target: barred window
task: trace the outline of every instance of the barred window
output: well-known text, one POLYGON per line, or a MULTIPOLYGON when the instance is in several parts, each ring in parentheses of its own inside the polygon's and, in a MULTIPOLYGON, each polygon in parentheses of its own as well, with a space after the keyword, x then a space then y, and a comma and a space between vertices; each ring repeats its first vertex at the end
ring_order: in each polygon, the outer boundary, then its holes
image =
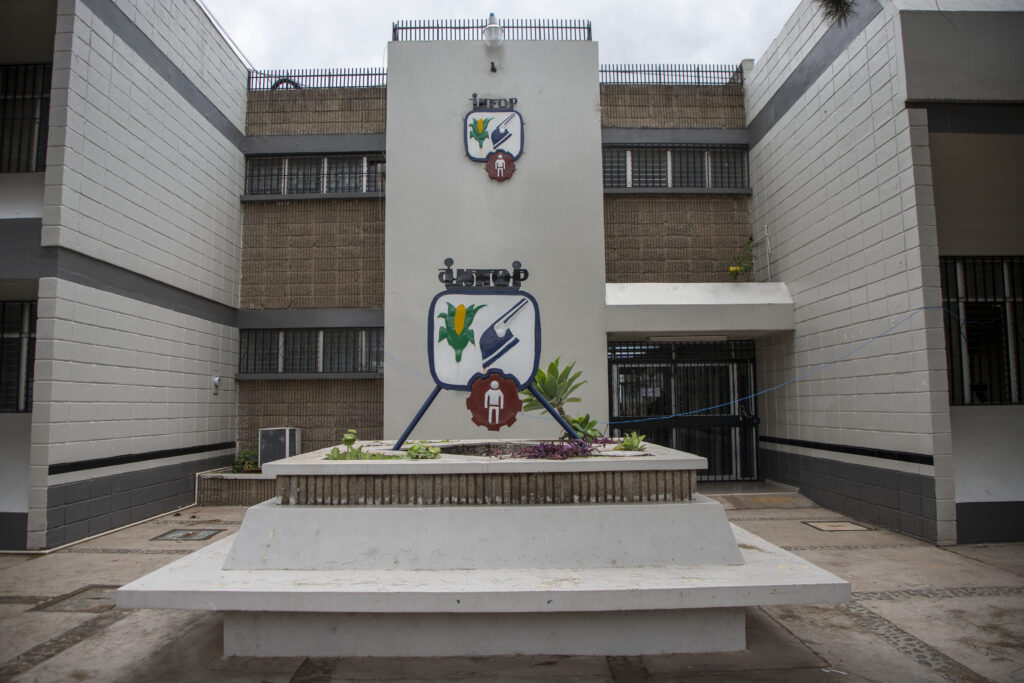
POLYGON ((1022 403, 1021 385, 1023 381, 1021 355, 1024 350, 1024 257, 941 257, 940 262, 943 299, 945 309, 945 328, 950 405, 958 405, 1022 403))
POLYGON ((317 155, 312 156, 278 157, 251 157, 247 159, 246 189, 247 195, 254 195, 363 193, 384 191, 385 163, 382 155, 317 155))
POLYGON ((321 193, 321 180, 323 173, 323 157, 298 157, 286 159, 287 177, 287 194, 321 193))
POLYGON ((248 195, 282 194, 283 164, 283 159, 270 157, 272 158, 252 158, 248 160, 246 184, 248 195))
POLYGON ((632 188, 640 190, 648 188, 706 189, 749 190, 748 151, 745 146, 725 145, 674 145, 670 146, 603 147, 603 176, 605 188, 632 188))
POLYGON ((667 187, 668 179, 667 173, 668 155, 665 150, 645 148, 632 150, 631 170, 632 174, 632 187, 667 187))
POLYGON ((276 330, 242 330, 240 338, 240 363, 239 370, 243 373, 276 373, 282 370, 279 356, 280 342, 280 332, 276 330))
POLYGON ((246 329, 240 331, 240 350, 239 371, 242 375, 249 374, 349 374, 382 373, 383 328, 291 328, 282 330, 246 329))
POLYGON ((0 302, 0 322, 2 333, 0 337, 0 412, 30 412, 32 404, 33 373, 35 346, 36 302, 0 302))
POLYGON ((287 373, 309 373, 318 371, 319 341, 319 330, 313 329, 289 329, 284 331, 284 349, 283 371, 287 373))
POLYGON ((748 183, 747 176, 747 154, 745 149, 731 148, 718 148, 708 151, 711 187, 724 188, 746 187, 748 183))
POLYGON ((52 64, 0 65, 0 173, 40 172, 45 170, 52 64))
POLYGON ((627 154, 627 150, 623 148, 606 147, 602 150, 603 162, 603 171, 604 187, 627 187, 627 166, 626 162, 627 154))
POLYGON ((671 150, 672 178, 672 186, 684 188, 700 188, 707 187, 706 176, 705 152, 702 150, 686 149, 671 150))

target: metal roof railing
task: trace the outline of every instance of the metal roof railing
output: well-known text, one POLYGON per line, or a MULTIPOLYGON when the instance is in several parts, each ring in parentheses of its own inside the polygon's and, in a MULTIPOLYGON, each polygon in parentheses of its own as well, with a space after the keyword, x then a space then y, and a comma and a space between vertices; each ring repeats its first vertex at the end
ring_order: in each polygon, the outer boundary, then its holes
POLYGON ((275 90, 285 88, 327 88, 350 87, 373 87, 386 85, 387 72, 385 67, 371 67, 367 68, 250 70, 248 78, 248 91, 275 90))
MULTIPOLYGON (((444 19, 442 20, 416 20, 393 22, 393 41, 402 41, 482 40, 486 21, 482 19, 444 19)), ((504 40, 577 40, 588 41, 592 40, 591 22, 587 20, 501 19, 497 21, 504 31, 504 40)))
MULTIPOLYGON (((674 64, 604 64, 599 66, 599 80, 603 84, 650 85, 691 85, 710 86, 743 85, 743 73, 740 65, 674 64)), ((314 69, 249 70, 248 89, 252 91, 298 88, 379 87, 387 84, 387 70, 383 67, 363 68, 314 69)), ((435 27, 440 35, 449 30, 457 30, 444 27, 435 27)), ((415 40, 431 40, 425 37, 415 40)), ((469 39, 467 36, 453 39, 469 39)))
POLYGON ((601 64, 599 76, 601 84, 677 85, 743 85, 743 73, 740 65, 676 64, 601 64))

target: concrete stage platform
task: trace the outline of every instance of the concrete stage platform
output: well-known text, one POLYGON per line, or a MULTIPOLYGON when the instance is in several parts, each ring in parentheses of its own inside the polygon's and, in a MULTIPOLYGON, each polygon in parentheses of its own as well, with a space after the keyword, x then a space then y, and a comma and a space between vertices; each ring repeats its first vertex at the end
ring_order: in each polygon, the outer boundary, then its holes
POLYGON ((120 607, 200 609, 224 612, 224 654, 251 656, 451 656, 530 654, 595 655, 645 655, 743 650, 745 646, 745 608, 752 606, 843 602, 849 598, 849 583, 750 533, 729 525, 721 504, 693 492, 692 479, 704 458, 654 446, 650 457, 606 457, 564 461, 514 461, 462 456, 439 461, 324 461, 318 453, 267 466, 278 471, 280 497, 249 509, 237 535, 212 545, 120 588, 116 597, 120 607))

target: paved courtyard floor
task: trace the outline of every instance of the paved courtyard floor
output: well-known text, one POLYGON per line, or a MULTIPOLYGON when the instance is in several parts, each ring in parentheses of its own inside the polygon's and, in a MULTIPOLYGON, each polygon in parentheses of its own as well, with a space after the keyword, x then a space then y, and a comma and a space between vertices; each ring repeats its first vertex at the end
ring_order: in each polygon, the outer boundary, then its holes
POLYGON ((222 654, 219 616, 201 612, 166 610, 120 610, 112 604, 113 589, 235 531, 245 511, 240 507, 192 507, 44 555, 0 554, 0 681, 253 681, 324 683, 331 681, 609 681, 634 683, 661 681, 1024 681, 1024 543, 939 547, 867 524, 835 524, 858 521, 815 505, 798 494, 780 487, 755 487, 700 487, 725 505, 731 521, 852 582, 852 600, 847 604, 774 607, 747 610, 747 651, 721 654, 638 657, 323 658, 225 658, 222 654))

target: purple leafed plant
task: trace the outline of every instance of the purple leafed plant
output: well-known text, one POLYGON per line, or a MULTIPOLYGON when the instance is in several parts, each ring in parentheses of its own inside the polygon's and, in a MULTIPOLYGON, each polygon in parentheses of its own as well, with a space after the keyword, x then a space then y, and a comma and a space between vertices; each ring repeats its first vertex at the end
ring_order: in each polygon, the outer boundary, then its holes
POLYGON ((570 441, 543 441, 533 445, 526 445, 512 452, 511 457, 534 459, 555 459, 562 460, 574 457, 586 457, 592 455, 595 450, 591 444, 582 440, 572 440, 570 441))

